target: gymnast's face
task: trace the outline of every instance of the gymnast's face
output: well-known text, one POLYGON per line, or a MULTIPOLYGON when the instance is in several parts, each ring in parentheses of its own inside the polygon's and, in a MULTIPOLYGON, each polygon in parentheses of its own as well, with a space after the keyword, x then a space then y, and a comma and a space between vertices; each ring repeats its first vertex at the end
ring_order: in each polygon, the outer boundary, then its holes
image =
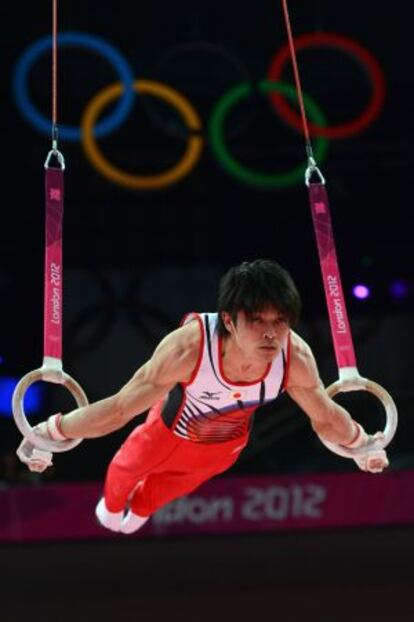
POLYGON ((223 316, 223 320, 237 348, 242 351, 245 356, 257 361, 268 362, 273 361, 280 351, 289 331, 289 324, 285 316, 276 309, 272 307, 268 307, 263 310, 248 314, 243 311, 239 311, 237 315, 237 321, 233 322, 231 316, 226 313, 223 316))

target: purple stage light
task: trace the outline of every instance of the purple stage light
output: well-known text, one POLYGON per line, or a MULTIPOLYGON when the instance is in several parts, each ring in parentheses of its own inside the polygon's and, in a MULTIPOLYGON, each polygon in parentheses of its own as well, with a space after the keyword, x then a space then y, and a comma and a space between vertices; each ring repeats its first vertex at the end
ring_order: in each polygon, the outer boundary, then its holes
POLYGON ((390 285, 390 293, 393 298, 400 300, 408 296, 409 291, 409 287, 407 281, 402 279, 398 279, 393 281, 390 285))
POLYGON ((363 299, 367 299, 370 295, 370 290, 366 285, 360 284, 358 284, 353 287, 352 292, 355 297, 362 300, 363 299))

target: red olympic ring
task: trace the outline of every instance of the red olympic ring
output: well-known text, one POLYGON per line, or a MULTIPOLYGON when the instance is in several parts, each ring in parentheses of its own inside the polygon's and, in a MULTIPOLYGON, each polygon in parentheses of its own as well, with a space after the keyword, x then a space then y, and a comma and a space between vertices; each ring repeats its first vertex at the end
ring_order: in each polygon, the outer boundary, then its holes
MULTIPOLYGON (((356 41, 338 34, 326 33, 314 33, 302 35, 295 39, 295 44, 297 51, 310 47, 319 47, 323 46, 340 48, 355 57, 364 67, 367 71, 373 90, 371 99, 367 107, 355 120, 345 123, 323 127, 310 123, 309 128, 311 136, 320 136, 332 139, 339 139, 346 138, 365 129, 378 115, 385 100, 385 79, 381 68, 378 62, 372 54, 356 41)), ((302 132, 302 123, 301 118, 287 103, 280 94, 273 93, 269 96, 278 113, 292 126, 302 132)), ((268 80, 274 82, 280 81, 283 70, 290 57, 289 44, 285 44, 272 60, 268 73, 268 80)))

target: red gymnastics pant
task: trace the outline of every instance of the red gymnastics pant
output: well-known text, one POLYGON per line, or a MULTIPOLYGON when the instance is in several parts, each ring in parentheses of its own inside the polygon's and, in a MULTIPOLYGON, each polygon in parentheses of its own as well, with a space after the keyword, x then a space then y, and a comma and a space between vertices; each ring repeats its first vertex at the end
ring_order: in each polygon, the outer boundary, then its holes
POLYGON ((109 511, 114 512, 122 511, 128 504, 134 513, 140 516, 149 516, 169 502, 192 491, 208 479, 226 470, 234 464, 248 440, 248 435, 226 442, 211 444, 205 444, 180 438, 167 428, 161 417, 162 402, 151 409, 146 421, 132 432, 115 455, 108 468, 104 490, 105 503, 109 511))

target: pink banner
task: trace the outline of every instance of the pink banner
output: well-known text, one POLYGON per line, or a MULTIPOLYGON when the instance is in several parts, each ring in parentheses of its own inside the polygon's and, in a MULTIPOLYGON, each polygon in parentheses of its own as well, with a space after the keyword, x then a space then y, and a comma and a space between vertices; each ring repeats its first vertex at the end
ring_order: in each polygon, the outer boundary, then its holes
POLYGON ((309 192, 312 216, 317 243, 327 305, 334 347, 338 368, 349 367, 356 367, 356 360, 340 275, 336 252, 331 220, 328 197, 325 186, 320 183, 310 183, 309 192))
MULTIPOLYGON (((156 514, 134 537, 155 537, 191 534, 229 534, 304 529, 341 528, 414 523, 414 470, 401 472, 375 475, 361 473, 242 477, 219 477, 207 483, 194 493, 171 503, 156 514)), ((39 487, 20 487, 0 491, 0 541, 5 542, 105 538, 120 537, 96 525, 94 508, 100 496, 102 487, 100 483, 65 484, 49 484, 39 487)))

